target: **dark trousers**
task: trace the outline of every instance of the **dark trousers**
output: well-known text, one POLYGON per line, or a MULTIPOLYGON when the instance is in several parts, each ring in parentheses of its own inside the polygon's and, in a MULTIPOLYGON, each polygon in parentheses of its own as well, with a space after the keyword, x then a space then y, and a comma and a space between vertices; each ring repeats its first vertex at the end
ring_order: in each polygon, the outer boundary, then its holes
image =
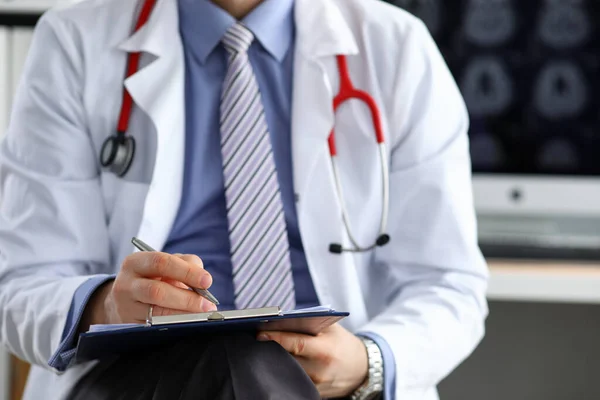
POLYGON ((254 336, 246 334, 233 334, 220 336, 185 339, 174 345, 166 346, 142 353, 135 353, 99 363, 92 371, 82 378, 71 393, 69 400, 197 400, 201 399, 218 400, 282 399, 291 400, 321 400, 318 392, 308 376, 294 358, 275 342, 257 342, 254 336))

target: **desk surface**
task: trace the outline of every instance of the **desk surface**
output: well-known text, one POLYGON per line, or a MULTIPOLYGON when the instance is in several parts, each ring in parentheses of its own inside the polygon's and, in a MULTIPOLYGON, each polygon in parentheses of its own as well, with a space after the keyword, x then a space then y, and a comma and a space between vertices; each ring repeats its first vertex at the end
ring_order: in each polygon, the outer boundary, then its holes
POLYGON ((554 262, 547 261, 499 260, 488 260, 491 275, 488 294, 490 300, 584 303, 595 303, 600 304, 600 262, 590 263, 578 261, 570 262, 566 261, 554 262))

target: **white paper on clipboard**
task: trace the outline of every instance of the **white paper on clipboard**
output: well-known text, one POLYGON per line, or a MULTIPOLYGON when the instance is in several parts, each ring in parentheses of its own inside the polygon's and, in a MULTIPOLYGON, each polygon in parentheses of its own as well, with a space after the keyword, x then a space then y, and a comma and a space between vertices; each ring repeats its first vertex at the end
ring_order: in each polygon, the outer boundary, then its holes
MULTIPOLYGON (((259 316, 290 315, 306 313, 317 313, 333 311, 329 306, 317 306, 315 307, 305 308, 281 312, 279 307, 268 307, 256 309, 236 310, 218 312, 213 312, 194 314, 185 314, 169 316, 154 317, 152 321, 152 325, 164 325, 189 322, 200 322, 212 320, 224 320, 250 318, 259 316), (220 313, 224 318, 217 318, 220 313)), ((91 325, 89 332, 102 332, 120 330, 146 326, 146 324, 131 323, 129 324, 91 325)))

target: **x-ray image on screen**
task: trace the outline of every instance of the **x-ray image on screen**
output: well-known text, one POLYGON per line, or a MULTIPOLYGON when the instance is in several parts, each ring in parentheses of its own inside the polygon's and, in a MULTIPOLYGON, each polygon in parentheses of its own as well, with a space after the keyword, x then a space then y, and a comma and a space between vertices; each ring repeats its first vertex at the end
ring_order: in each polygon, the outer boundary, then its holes
POLYGON ((422 0, 418 1, 412 0, 397 0, 391 2, 419 17, 427 26, 430 32, 434 35, 438 35, 442 28, 441 21, 442 23, 442 6, 443 0, 422 0))
POLYGON ((426 24, 441 50, 460 88, 470 113, 471 123, 469 132, 473 168, 474 172, 534 175, 600 175, 600 35, 598 29, 600 22, 600 0, 389 0, 394 4, 421 18, 426 24))

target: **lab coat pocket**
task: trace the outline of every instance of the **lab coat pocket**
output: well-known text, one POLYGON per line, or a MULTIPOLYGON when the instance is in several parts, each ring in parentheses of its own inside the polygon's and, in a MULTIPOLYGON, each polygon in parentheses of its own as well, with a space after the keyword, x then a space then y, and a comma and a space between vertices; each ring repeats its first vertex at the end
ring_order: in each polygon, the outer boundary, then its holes
POLYGON ((336 115, 336 123, 335 138, 337 153, 336 157, 343 197, 353 234, 361 246, 368 246, 373 241, 379 231, 382 209, 382 176, 381 157, 369 108, 362 102, 353 100, 342 105, 336 115))
POLYGON ((119 250, 122 244, 126 243, 129 251, 129 244, 132 237, 136 235, 138 229, 141 223, 145 201, 150 185, 145 183, 127 181, 110 177, 104 178, 111 183, 105 189, 106 207, 106 215, 109 232, 109 236, 113 245, 119 250))

